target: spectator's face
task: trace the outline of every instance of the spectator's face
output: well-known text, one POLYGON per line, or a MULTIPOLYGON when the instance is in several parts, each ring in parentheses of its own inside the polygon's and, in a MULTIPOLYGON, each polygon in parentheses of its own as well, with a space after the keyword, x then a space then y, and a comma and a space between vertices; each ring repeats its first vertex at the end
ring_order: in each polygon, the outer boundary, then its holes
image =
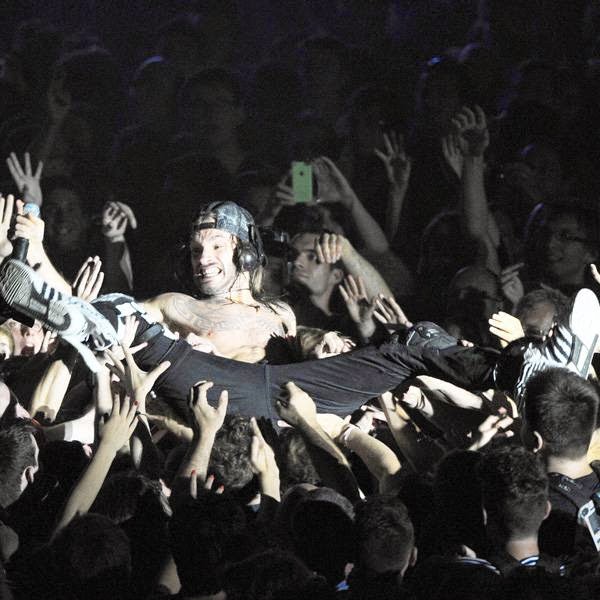
POLYGON ((205 141, 214 148, 218 148, 236 138, 238 126, 243 122, 243 110, 237 103, 232 92, 225 87, 216 83, 197 85, 189 91, 188 105, 186 109, 188 124, 194 137, 205 141))
POLYGON ((19 353, 24 356, 32 356, 40 352, 44 337, 44 332, 40 323, 36 322, 31 328, 24 325, 21 326, 21 333, 22 345, 19 353))
POLYGON ((235 241, 234 237, 226 231, 215 229, 205 229, 197 232, 193 235, 190 243, 192 272, 196 286, 203 295, 211 296, 223 294, 233 289, 238 274, 237 269, 234 263, 235 241))
POLYGON ((583 284, 585 272, 589 264, 596 259, 596 254, 590 250, 585 230, 580 225, 575 217, 571 215, 559 215, 548 222, 542 232, 543 251, 542 255, 544 267, 548 275, 552 278, 553 282, 559 285, 570 284, 583 284))
POLYGON ((317 259, 317 255, 315 249, 315 244, 318 239, 318 234, 307 233, 298 235, 292 242, 292 247, 296 250, 297 254, 293 262, 292 271, 292 280, 308 289, 310 293, 318 295, 324 293, 329 289, 333 288, 339 281, 339 269, 335 269, 329 264, 320 263, 317 259))
POLYGON ((67 188, 55 188, 44 201, 44 212, 46 239, 51 246, 69 248, 78 243, 85 233, 86 227, 86 221, 80 199, 75 191, 67 188))
POLYGON ((546 336, 554 324, 557 316, 555 307, 551 302, 545 301, 541 301, 525 311, 519 317, 526 334, 544 337, 546 336))
POLYGON ((262 286, 265 293, 269 296, 278 296, 282 294, 287 281, 287 264, 285 259, 280 257, 268 255, 267 265, 263 268, 263 279, 262 286))

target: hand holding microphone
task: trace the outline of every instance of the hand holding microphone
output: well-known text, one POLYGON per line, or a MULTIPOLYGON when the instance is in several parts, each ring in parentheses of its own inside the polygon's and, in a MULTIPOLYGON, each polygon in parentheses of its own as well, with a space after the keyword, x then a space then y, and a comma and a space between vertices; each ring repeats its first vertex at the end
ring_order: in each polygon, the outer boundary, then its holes
POLYGON ((20 201, 17 201, 18 213, 15 226, 15 236, 13 242, 13 249, 11 257, 22 262, 26 262, 30 241, 34 242, 43 243, 44 224, 40 217, 40 209, 38 205, 30 202, 24 204, 20 201), (28 216, 32 215, 33 219, 28 216))

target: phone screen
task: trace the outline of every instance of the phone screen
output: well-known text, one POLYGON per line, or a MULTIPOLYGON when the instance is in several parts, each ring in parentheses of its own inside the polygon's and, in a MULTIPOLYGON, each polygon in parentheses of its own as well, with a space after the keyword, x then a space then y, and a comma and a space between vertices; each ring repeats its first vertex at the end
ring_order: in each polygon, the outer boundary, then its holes
POLYGON ((306 162, 294 161, 292 164, 292 186, 294 198, 296 203, 309 203, 313 202, 313 179, 312 166, 306 162))

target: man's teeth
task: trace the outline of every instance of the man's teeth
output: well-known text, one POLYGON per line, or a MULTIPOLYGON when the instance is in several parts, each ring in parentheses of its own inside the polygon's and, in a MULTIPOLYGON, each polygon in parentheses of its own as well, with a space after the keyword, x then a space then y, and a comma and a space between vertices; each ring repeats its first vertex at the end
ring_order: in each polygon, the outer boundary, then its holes
POLYGON ((199 277, 210 277, 219 274, 220 270, 216 267, 205 269, 204 269, 198 272, 197 275, 199 277))

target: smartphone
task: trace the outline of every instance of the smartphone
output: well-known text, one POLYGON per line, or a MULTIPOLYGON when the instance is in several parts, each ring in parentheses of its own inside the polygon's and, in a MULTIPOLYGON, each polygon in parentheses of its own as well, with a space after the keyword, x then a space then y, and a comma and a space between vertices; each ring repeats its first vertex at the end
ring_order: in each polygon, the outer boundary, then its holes
POLYGON ((313 177, 312 166, 306 162, 298 161, 294 161, 292 164, 292 186, 294 199, 296 203, 312 203, 314 199, 313 196, 313 177))
POLYGON ((578 522, 587 527, 593 540, 597 550, 600 551, 600 516, 597 511, 597 507, 595 501, 591 500, 581 507, 578 514, 578 522))

